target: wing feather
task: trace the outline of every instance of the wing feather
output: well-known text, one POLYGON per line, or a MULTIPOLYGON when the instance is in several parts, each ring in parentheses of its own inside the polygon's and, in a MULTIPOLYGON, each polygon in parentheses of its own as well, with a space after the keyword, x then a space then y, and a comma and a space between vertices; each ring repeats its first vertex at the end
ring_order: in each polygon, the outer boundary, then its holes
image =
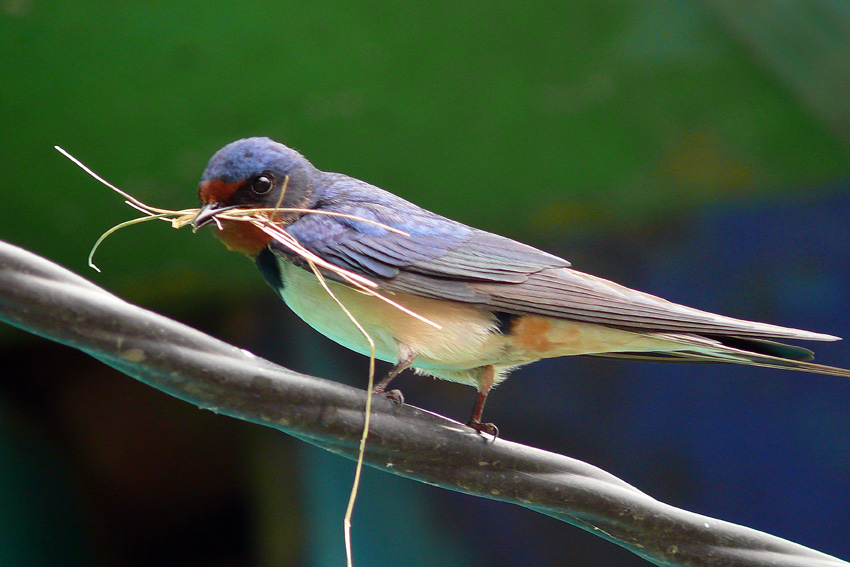
MULTIPOLYGON (((471 228, 411 204, 396 196, 364 183, 345 178, 344 190, 329 193, 316 209, 353 215, 373 222, 308 213, 285 229, 304 246, 335 265, 373 279, 383 290, 483 305, 494 310, 523 315, 540 315, 599 324, 634 331, 762 338, 834 340, 838 337, 726 317, 687 307, 574 270, 566 260, 504 237, 471 228), (401 230, 403 235, 378 225, 374 222, 401 230)), ((273 251, 279 256, 297 260, 292 252, 273 242, 273 251)))
POLYGON ((542 271, 529 275, 525 282, 512 286, 473 283, 469 285, 491 297, 486 304, 494 308, 522 314, 534 314, 607 325, 632 331, 688 333, 704 335, 726 335, 759 338, 775 338, 821 340, 837 340, 833 336, 749 321, 723 316, 677 304, 652 295, 636 291, 606 280, 567 268, 542 271))

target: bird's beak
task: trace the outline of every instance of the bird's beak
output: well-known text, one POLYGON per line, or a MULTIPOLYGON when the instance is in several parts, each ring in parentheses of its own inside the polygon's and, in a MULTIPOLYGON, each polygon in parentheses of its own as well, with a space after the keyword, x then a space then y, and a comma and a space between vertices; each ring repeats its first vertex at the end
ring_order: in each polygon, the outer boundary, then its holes
POLYGON ((209 203, 203 205, 191 223, 193 231, 195 231, 210 223, 215 221, 215 216, 223 211, 237 208, 237 206, 223 206, 218 203, 209 203))

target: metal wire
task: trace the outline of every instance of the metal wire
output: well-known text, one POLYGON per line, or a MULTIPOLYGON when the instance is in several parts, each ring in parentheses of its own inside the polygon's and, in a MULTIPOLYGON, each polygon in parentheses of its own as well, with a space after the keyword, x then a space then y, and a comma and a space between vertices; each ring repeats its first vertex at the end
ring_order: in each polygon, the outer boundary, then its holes
MULTIPOLYGON (((0 319, 38 335, 83 350, 94 357, 143 382, 200 407, 277 429, 342 456, 355 459, 364 419, 366 392, 337 383, 293 372, 174 321, 128 303, 63 268, 22 249, 0 242, 0 319)), ((565 521, 622 546, 658 566, 849 567, 849 563, 771 535, 676 508, 657 501, 610 474, 580 461, 501 439, 494 441, 446 418, 378 397, 374 403, 365 463, 387 472, 473 495, 514 503, 565 521)))

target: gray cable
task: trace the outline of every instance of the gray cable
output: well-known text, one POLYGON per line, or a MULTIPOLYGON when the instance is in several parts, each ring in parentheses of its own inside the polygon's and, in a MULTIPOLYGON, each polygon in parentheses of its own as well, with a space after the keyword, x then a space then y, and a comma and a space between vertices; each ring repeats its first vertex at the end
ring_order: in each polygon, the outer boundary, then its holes
MULTIPOLYGON (((127 303, 58 265, 18 248, 0 241, 0 319, 45 338, 75 347, 143 382, 200 407, 277 429, 354 460, 364 420, 365 392, 338 383, 293 372, 174 321, 127 303)), ((653 563, 664 566, 805 567, 850 566, 846 562, 771 535, 676 508, 657 501, 610 474, 580 461, 501 439, 495 442, 456 422, 408 405, 400 406, 382 397, 374 398, 370 435, 365 458, 368 465, 419 481, 478 496, 514 503, 570 523, 622 546, 653 563)))

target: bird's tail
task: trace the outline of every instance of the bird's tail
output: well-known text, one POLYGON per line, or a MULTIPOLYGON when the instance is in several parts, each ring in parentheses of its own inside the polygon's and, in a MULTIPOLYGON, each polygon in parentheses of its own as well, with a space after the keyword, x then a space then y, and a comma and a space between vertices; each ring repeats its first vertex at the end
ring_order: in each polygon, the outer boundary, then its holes
POLYGON ((646 353, 606 353, 599 356, 673 362, 692 362, 731 363, 801 371, 836 376, 850 377, 850 370, 810 362, 813 358, 813 352, 805 348, 763 339, 723 336, 705 336, 666 334, 652 335, 677 344, 675 348, 664 352, 646 353))

